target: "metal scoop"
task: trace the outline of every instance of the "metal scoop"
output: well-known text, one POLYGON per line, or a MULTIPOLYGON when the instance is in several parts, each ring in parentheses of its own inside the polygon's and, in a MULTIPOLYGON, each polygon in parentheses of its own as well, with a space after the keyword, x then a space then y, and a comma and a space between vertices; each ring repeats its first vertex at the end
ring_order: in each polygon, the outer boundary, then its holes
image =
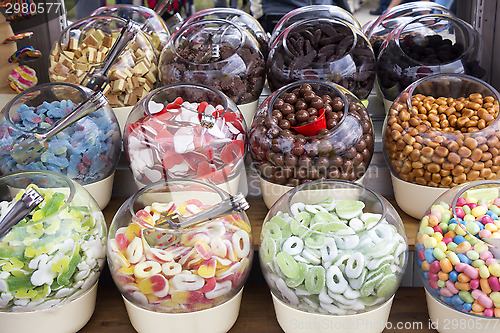
POLYGON ((482 240, 486 243, 490 245, 491 245, 488 249, 494 256, 496 259, 500 259, 500 238, 483 238, 482 240))
POLYGON ((122 52, 133 39, 140 29, 140 26, 136 23, 128 19, 126 26, 121 30, 120 34, 105 57, 103 67, 89 72, 84 78, 80 84, 95 91, 102 91, 105 85, 109 83, 109 80, 107 76, 108 71, 122 52))
POLYGON ((43 197, 35 188, 28 188, 18 201, 13 205, 11 209, 3 218, 0 222, 0 241, 11 229, 11 228, 22 220, 45 199, 43 197))
POLYGON ((173 215, 167 215, 163 221, 151 228, 146 228, 142 230, 142 235, 147 244, 152 247, 162 246, 175 244, 178 240, 178 236, 170 232, 190 227, 199 223, 207 221, 236 212, 241 212, 249 208, 249 205, 242 193, 236 195, 222 201, 201 212, 185 217, 177 214, 173 215))
POLYGON ((94 92, 87 101, 83 102, 67 115, 59 120, 50 130, 44 132, 32 131, 18 137, 15 141, 11 150, 11 155, 16 162, 22 165, 25 165, 37 159, 42 153, 48 149, 48 145, 50 138, 57 134, 80 119, 92 113, 107 104, 107 100, 101 92, 94 92))

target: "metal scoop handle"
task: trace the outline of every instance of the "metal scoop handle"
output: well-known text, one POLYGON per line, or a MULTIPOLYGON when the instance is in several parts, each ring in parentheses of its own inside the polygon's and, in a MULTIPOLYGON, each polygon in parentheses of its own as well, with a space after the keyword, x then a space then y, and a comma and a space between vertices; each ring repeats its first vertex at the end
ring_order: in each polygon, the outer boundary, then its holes
POLYGON ((45 199, 43 197, 37 190, 33 188, 28 188, 25 192, 17 202, 13 205, 11 209, 4 217, 0 222, 0 240, 9 232, 11 228, 22 220, 45 199))
POLYGON ((240 212, 249 208, 249 205, 242 193, 238 193, 238 194, 222 201, 208 209, 188 217, 177 216, 178 223, 170 219, 156 225, 155 228, 162 228, 166 227, 170 229, 177 229, 186 228, 205 221, 211 220, 218 217, 226 215, 231 212, 240 212))

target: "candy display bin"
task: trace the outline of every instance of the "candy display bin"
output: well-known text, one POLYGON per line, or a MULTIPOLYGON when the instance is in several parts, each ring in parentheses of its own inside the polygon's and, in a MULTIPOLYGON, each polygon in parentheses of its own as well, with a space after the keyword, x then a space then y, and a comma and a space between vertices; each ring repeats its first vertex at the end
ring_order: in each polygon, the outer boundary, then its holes
POLYGON ((481 38, 477 31, 465 21, 452 16, 440 14, 430 14, 416 17, 410 21, 400 25, 389 34, 381 48, 377 62, 377 76, 378 84, 383 95, 386 110, 399 94, 411 84, 421 78, 440 73, 453 73, 470 75, 484 80, 488 79, 488 73, 485 69, 485 65, 490 61, 481 38))
POLYGON ((365 332, 382 332, 386 326, 394 294, 398 288, 407 263, 408 249, 406 236, 401 219, 388 201, 361 185, 343 180, 320 180, 295 187, 281 197, 269 211, 262 227, 259 254, 262 271, 271 291, 278 322, 286 333, 302 331, 301 326, 314 327, 316 332, 329 332, 333 329, 342 332, 353 332, 361 329, 365 332))
POLYGON ((425 286, 429 315, 438 332, 484 332, 485 327, 494 327, 500 323, 500 237, 498 215, 500 211, 500 181, 476 181, 450 189, 436 199, 428 209, 420 223, 416 239, 415 261, 419 275, 425 286))
POLYGON ((486 83, 474 77, 457 74, 439 74, 420 79, 409 86, 394 102, 386 118, 384 128, 384 155, 390 168, 396 201, 402 210, 419 220, 433 201, 447 189, 470 181, 497 179, 500 171, 500 159, 498 155, 500 131, 500 126, 497 118, 499 109, 498 102, 500 97, 497 91, 486 83))
POLYGON ((355 181, 362 178, 370 162, 373 151, 373 127, 366 109, 354 95, 339 85, 320 81, 299 81, 288 85, 271 94, 260 106, 249 133, 249 146, 251 157, 260 177, 263 199, 270 208, 278 198, 293 187, 311 181, 321 179, 341 179, 355 181))
POLYGON ((1 198, 0 213, 2 219, 0 230, 0 284, 1 288, 0 317, 2 324, 1 331, 30 331, 66 333, 78 331, 88 322, 93 313, 96 300, 97 282, 105 261, 106 227, 104 217, 97 204, 86 190, 80 185, 62 175, 47 171, 24 171, 0 177, 1 198), (30 199, 34 201, 39 196, 41 200, 34 203, 33 209, 23 219, 21 212, 30 199), (6 228, 5 216, 18 216, 18 219, 8 219, 13 223, 11 228, 6 228), (15 215, 14 211, 18 211, 21 215, 15 215), (30 191, 37 191, 36 195, 30 191))
MULTIPOLYGON (((115 169, 118 162, 121 146, 121 138, 115 115, 104 97, 95 102, 105 105, 76 122, 49 139, 47 148, 39 155, 34 155, 33 160, 18 159, 12 150, 1 150, 0 155, 0 171, 4 174, 16 171, 29 170, 47 170, 56 172, 66 176, 81 184, 90 192, 101 208, 105 207, 110 201, 115 169)), ((43 133, 47 131, 78 105, 86 101, 92 94, 91 90, 80 86, 67 83, 49 83, 36 86, 25 91, 13 98, 3 109, 0 117, 1 147, 16 147, 26 136, 26 140, 35 133, 43 133)))
POLYGON ((171 179, 148 185, 126 201, 120 208, 114 218, 111 226, 108 246, 108 262, 112 276, 122 295, 132 324, 138 332, 147 332, 156 327, 168 327, 178 332, 194 333, 203 330, 210 332, 227 332, 233 325, 238 317, 243 285, 249 273, 253 256, 251 229, 245 213, 238 207, 232 206, 234 202, 245 203, 241 196, 231 197, 216 187, 196 180, 171 179), (179 228, 159 223, 169 219, 180 222, 202 212, 207 219, 199 217, 198 223, 179 228), (175 220, 175 215, 181 216, 175 220))
POLYGON ((232 101, 221 92, 207 86, 197 84, 179 83, 159 88, 149 94, 136 105, 128 118, 124 139, 125 152, 135 179, 139 188, 163 179, 180 178, 196 179, 211 183, 232 194, 237 194, 241 175, 245 173, 244 158, 246 151, 246 128, 242 115, 232 101))
POLYGON ((248 126, 253 118, 258 106, 258 100, 263 88, 265 80, 265 63, 264 58, 255 39, 248 31, 237 24, 226 20, 215 19, 211 20, 203 20, 184 25, 172 37, 163 51, 159 63, 159 75, 161 83, 165 85, 182 82, 204 84, 221 91, 231 99, 239 107, 248 126))
POLYGON ((376 73, 376 61, 372 48, 360 29, 341 19, 333 18, 311 18, 297 21, 285 29, 276 39, 270 48, 267 64, 267 76, 270 89, 274 91, 290 83, 305 80, 319 80, 337 83, 350 91, 360 99, 366 99, 372 90, 376 73))

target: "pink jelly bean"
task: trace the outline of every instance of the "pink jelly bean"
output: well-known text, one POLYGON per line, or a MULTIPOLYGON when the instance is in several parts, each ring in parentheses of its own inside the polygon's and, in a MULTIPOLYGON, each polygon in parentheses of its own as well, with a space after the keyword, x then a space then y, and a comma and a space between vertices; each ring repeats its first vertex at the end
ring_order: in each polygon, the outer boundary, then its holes
POLYGON ((489 309, 485 309, 483 313, 485 315, 483 316, 489 317, 493 317, 494 315, 494 309, 488 308, 489 309))
POLYGON ((454 282, 450 281, 452 280, 447 280, 445 283, 447 289, 453 294, 458 294, 459 292, 459 291, 455 286, 454 282))
POLYGON ((455 214, 456 212, 457 217, 462 219, 465 215, 465 213, 461 207, 456 207, 455 214))
POLYGON ((466 205, 472 210, 474 208, 478 206, 476 203, 467 203, 466 205))
POLYGON ((476 289, 472 291, 471 294, 472 297, 477 300, 479 297, 483 295, 486 296, 484 292, 478 289, 476 289))
POLYGON ((461 198, 458 198, 456 205, 456 206, 461 207, 467 203, 465 198, 463 197, 459 197, 461 198))
POLYGON ((435 280, 435 281, 439 280, 439 277, 437 273, 432 273, 430 270, 428 273, 427 271, 427 276, 428 276, 430 280, 435 280))
POLYGON ((480 253, 480 259, 484 261, 486 261, 488 259, 493 258, 493 254, 489 251, 487 250, 480 253))
POLYGON ((490 308, 494 305, 492 300, 487 296, 483 294, 484 295, 480 295, 477 300, 478 300, 479 303, 486 308, 490 308))
POLYGON ((445 297, 452 297, 454 294, 447 288, 441 288, 440 290, 440 294, 445 297))
POLYGON ((493 219, 489 216, 488 215, 484 215, 481 219, 481 223, 485 224, 485 225, 489 223, 494 223, 493 219))
POLYGON ((443 233, 441 228, 437 225, 433 227, 433 230, 436 232, 443 233))
POLYGON ((469 283, 469 284, 472 290, 473 289, 478 289, 480 285, 480 283, 479 279, 472 279, 469 283))
POLYGON ((499 278, 498 278, 494 276, 491 276, 488 278, 488 282, 490 286, 493 291, 500 291, 500 283, 499 278))
POLYGON ((438 290, 436 289, 440 289, 440 286, 439 288, 437 280, 430 280, 429 282, 429 286, 432 288, 438 290))
POLYGON ((486 202, 480 202, 479 201, 478 206, 480 206, 488 208, 488 206, 486 202))
POLYGON ((418 258, 423 261, 425 260, 425 249, 420 249, 422 250, 418 251, 418 258))
POLYGON ((490 238, 492 234, 492 232, 491 231, 487 229, 484 229, 479 232, 479 237, 483 239, 486 238, 490 238))
POLYGON ((434 211, 430 214, 436 216, 439 221, 441 221, 442 215, 441 217, 441 213, 437 211, 434 211))
POLYGON ((479 273, 478 269, 475 268, 467 264, 463 271, 464 273, 472 279, 476 279, 479 277, 479 273))
POLYGON ((490 265, 498 263, 498 260, 494 258, 490 258, 485 261, 485 262, 487 266, 491 266, 490 265))
POLYGON ((463 272, 466 266, 468 266, 467 264, 460 262, 455 265, 455 270, 458 272, 463 272))
POLYGON ((494 205, 498 207, 500 207, 500 198, 496 198, 493 202, 494 205))
POLYGON ((436 260, 432 262, 430 266, 430 272, 437 274, 441 269, 440 264, 441 263, 437 260, 436 260))
POLYGON ((451 241, 452 243, 452 238, 450 237, 445 237, 442 239, 442 243, 443 241, 446 245, 450 243, 451 241))

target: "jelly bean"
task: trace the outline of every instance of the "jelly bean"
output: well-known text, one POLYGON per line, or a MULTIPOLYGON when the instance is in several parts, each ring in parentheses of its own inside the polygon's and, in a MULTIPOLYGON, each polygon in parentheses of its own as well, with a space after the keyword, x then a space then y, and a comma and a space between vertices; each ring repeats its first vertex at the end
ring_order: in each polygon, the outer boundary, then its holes
POLYGON ((480 285, 480 280, 478 279, 473 279, 470 281, 470 285, 471 289, 478 289, 480 285))
POLYGON ((500 277, 500 265, 497 261, 496 263, 496 259, 492 259, 491 258, 492 262, 491 264, 488 264, 488 260, 490 260, 489 258, 486 263, 488 265, 488 269, 492 275, 496 277, 500 277))
POLYGON ((500 279, 494 276, 492 276, 488 278, 488 280, 489 284, 492 290, 496 291, 500 291, 500 279))
POLYGON ((459 292, 459 291, 456 287, 454 283, 450 280, 448 281, 446 281, 445 284, 449 291, 453 294, 458 294, 459 292))

